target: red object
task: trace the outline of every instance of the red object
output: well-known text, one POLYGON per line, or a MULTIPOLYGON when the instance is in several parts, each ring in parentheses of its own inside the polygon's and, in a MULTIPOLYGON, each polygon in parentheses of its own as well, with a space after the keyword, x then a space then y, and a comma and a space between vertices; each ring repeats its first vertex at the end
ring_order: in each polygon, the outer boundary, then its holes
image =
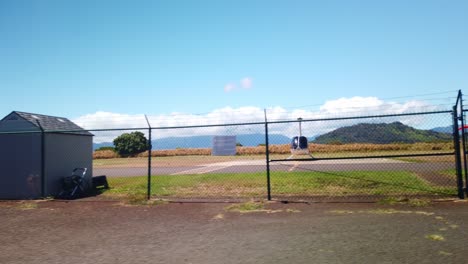
POLYGON ((468 129, 468 125, 464 125, 464 126, 459 128, 459 130, 466 129, 468 129))

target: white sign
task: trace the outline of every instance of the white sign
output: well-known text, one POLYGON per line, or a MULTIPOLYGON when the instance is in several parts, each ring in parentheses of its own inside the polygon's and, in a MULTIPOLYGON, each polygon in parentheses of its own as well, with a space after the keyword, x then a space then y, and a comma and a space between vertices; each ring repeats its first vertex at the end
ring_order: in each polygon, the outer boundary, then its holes
POLYGON ((232 156, 236 155, 236 136, 214 136, 212 142, 212 155, 215 156, 232 156))

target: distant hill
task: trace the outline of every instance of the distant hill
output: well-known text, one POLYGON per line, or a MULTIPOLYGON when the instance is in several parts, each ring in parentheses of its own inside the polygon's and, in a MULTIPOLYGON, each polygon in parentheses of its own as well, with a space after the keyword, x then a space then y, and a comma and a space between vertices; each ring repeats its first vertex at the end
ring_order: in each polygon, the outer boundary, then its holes
MULTIPOLYGON (((154 140, 152 141, 153 149, 165 149, 188 148, 212 148, 212 140, 213 136, 193 136, 191 137, 171 137, 154 140)), ((244 146, 257 146, 260 144, 265 144, 265 135, 261 134, 243 134, 241 135, 237 135, 236 141, 244 146)), ((270 134, 269 137, 269 144, 289 144, 291 139, 283 135, 277 134, 270 134)), ((101 147, 113 146, 113 142, 105 142, 101 143, 97 143, 93 144, 93 150, 97 149, 101 147)))
MULTIPOLYGON (((190 137, 172 137, 155 140, 153 142, 153 149, 164 149, 187 148, 211 148, 213 136, 194 136, 190 137)), ((265 143, 265 136, 262 134, 243 134, 236 136, 236 141, 244 146, 257 146, 265 143)), ((289 144, 290 139, 283 135, 273 134, 275 135, 270 135, 269 140, 269 144, 289 144)))
POLYGON ((363 123, 351 126, 339 128, 331 132, 319 136, 312 142, 321 144, 334 143, 373 143, 377 144, 400 143, 432 142, 441 141, 447 141, 451 140, 451 135, 429 130, 421 130, 405 125, 400 122, 389 123, 383 123, 374 124, 368 123, 363 123))
POLYGON ((453 126, 448 126, 446 127, 437 127, 430 130, 437 132, 442 133, 452 134, 453 132, 453 126))

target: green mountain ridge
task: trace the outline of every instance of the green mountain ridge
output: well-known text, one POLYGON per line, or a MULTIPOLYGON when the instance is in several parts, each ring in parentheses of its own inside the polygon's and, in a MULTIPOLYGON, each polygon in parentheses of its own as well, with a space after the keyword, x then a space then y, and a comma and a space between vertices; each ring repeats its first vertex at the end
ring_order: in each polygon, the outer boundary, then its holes
POLYGON ((316 137, 313 143, 325 144, 336 143, 334 144, 357 143, 370 143, 379 144, 402 143, 433 142, 450 141, 452 138, 450 134, 442 133, 429 130, 424 130, 418 129, 405 125, 400 122, 395 122, 391 123, 362 123, 355 125, 340 128, 325 134, 316 137))

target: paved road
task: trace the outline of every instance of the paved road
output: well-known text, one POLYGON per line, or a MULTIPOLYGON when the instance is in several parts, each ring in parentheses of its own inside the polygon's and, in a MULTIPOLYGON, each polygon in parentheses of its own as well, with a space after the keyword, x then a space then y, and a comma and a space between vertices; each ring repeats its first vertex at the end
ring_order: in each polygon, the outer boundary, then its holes
MULTIPOLYGON (((425 173, 436 172, 454 168, 454 164, 449 162, 439 163, 412 163, 387 159, 370 159, 366 160, 311 161, 301 162, 292 161, 284 162, 271 162, 271 171, 367 171, 411 171, 425 173)), ((251 160, 249 161, 239 161, 215 163, 198 166, 160 167, 152 167, 152 175, 182 175, 195 174, 218 173, 238 173, 259 172, 266 171, 265 161, 261 160, 251 160)), ((144 167, 121 167, 117 168, 93 168, 93 175, 106 175, 110 177, 135 176, 143 176, 148 174, 148 169, 144 167)))
POLYGON ((375 204, 295 204, 267 203, 264 211, 245 213, 231 212, 225 209, 231 204, 213 203, 173 203, 154 206, 122 206, 118 204, 74 201, 65 203, 53 202, 42 202, 28 210, 25 203, 0 203, 0 264, 62 263, 73 264, 91 263, 100 264, 114 263, 165 264, 191 263, 196 264, 235 264, 239 263, 254 264, 344 263, 348 264, 377 263, 467 263, 468 255, 468 204, 449 202, 436 204, 430 207, 390 206, 375 204))

